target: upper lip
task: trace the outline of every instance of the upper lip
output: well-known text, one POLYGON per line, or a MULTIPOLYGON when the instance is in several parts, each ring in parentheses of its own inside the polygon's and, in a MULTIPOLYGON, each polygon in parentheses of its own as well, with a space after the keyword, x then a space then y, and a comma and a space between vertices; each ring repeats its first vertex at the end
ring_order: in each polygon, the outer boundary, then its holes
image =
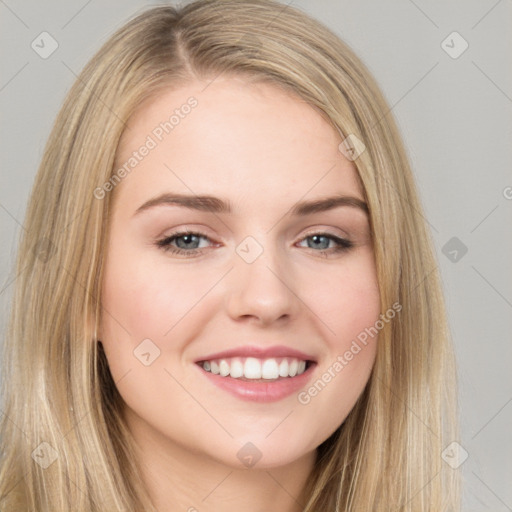
POLYGON ((285 357, 295 358, 303 360, 316 362, 315 357, 295 349, 281 345, 269 347, 264 347, 253 345, 246 345, 235 348, 211 354, 200 358, 195 361, 197 363, 201 361, 223 359, 237 357, 251 357, 264 359, 268 358, 285 357))

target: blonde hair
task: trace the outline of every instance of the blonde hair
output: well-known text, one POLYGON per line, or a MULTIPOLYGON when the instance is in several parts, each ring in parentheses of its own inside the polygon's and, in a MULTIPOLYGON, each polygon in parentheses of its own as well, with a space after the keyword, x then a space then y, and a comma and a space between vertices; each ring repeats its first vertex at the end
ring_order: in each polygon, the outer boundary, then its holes
POLYGON ((397 301, 403 306, 398 318, 386 324, 380 332, 376 361, 367 386, 343 424, 318 449, 316 465, 301 498, 304 511, 450 511, 459 509, 458 474, 440 457, 444 448, 458 437, 455 364, 436 261, 406 153, 389 108, 371 74, 346 44, 327 28, 298 10, 270 0, 201 0, 181 7, 161 6, 146 10, 119 29, 88 63, 69 92, 50 135, 28 205, 24 233, 19 246, 11 320, 6 335, 2 365, 3 414, 1 425, 0 507, 3 512, 38 511, 155 511, 141 480, 130 435, 120 415, 121 399, 96 336, 102 310, 99 302, 112 192, 99 201, 93 191, 109 180, 114 169, 116 151, 127 121, 144 100, 197 78, 214 80, 220 74, 275 84, 308 102, 344 137, 353 134, 367 147, 354 162, 369 208, 382 311, 397 301))

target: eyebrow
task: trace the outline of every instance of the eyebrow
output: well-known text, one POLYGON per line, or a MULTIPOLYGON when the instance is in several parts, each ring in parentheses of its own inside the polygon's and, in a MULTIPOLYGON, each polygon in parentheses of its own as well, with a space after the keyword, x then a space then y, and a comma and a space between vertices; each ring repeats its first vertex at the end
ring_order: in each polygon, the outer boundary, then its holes
MULTIPOLYGON (((190 209, 214 213, 232 213, 232 208, 229 201, 225 201, 217 197, 206 195, 191 195, 164 193, 145 202, 135 211, 134 215, 155 207, 165 205, 174 205, 184 207, 190 209)), ((369 210, 367 204, 360 199, 352 196, 341 195, 337 195, 309 201, 302 201, 295 204, 291 209, 292 216, 303 216, 315 213, 327 211, 335 208, 347 206, 357 208, 368 214, 369 210)))

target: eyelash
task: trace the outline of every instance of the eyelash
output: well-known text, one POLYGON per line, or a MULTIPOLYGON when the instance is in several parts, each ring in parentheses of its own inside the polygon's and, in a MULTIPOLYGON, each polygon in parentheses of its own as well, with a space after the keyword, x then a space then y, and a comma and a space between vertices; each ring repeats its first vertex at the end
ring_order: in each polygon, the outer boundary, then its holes
MULTIPOLYGON (((173 241, 187 235, 195 235, 206 239, 210 238, 202 232, 188 231, 177 232, 156 242, 156 245, 164 251, 172 254, 185 255, 189 257, 193 257, 201 253, 202 249, 185 250, 180 248, 174 247, 170 245, 173 241)), ((317 232, 306 235, 301 241, 317 236, 325 237, 331 239, 336 242, 339 246, 329 249, 315 250, 311 248, 314 252, 323 257, 328 257, 330 254, 346 252, 354 246, 353 242, 333 235, 329 233, 320 232, 317 232)))

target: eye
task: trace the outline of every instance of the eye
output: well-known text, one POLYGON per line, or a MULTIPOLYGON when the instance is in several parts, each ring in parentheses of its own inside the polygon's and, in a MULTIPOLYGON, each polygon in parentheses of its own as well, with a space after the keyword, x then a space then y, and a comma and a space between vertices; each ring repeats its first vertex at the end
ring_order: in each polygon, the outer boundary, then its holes
POLYGON ((321 254, 320 255, 327 257, 329 254, 347 251, 354 246, 353 242, 328 233, 314 233, 305 237, 302 241, 312 240, 312 243, 308 243, 308 248, 315 249, 321 249, 318 250, 313 251, 321 254), (328 247, 331 241, 335 243, 335 247, 328 247))
MULTIPOLYGON (((183 255, 189 257, 193 257, 202 253, 205 246, 199 247, 201 239, 211 241, 209 237, 203 233, 188 230, 177 232, 156 242, 156 245, 163 250, 172 254, 183 255)), ((314 233, 303 238, 301 242, 311 240, 312 244, 308 242, 308 248, 312 249, 320 255, 326 257, 330 254, 347 251, 354 246, 353 242, 328 233, 314 233), (334 247, 329 247, 331 242, 334 242, 334 247)))
POLYGON ((207 236, 202 233, 190 231, 184 231, 175 233, 157 242, 156 245, 165 251, 173 254, 177 254, 191 256, 202 252, 198 246, 200 239, 210 240, 207 236), (171 244, 176 243, 177 247, 171 244))

